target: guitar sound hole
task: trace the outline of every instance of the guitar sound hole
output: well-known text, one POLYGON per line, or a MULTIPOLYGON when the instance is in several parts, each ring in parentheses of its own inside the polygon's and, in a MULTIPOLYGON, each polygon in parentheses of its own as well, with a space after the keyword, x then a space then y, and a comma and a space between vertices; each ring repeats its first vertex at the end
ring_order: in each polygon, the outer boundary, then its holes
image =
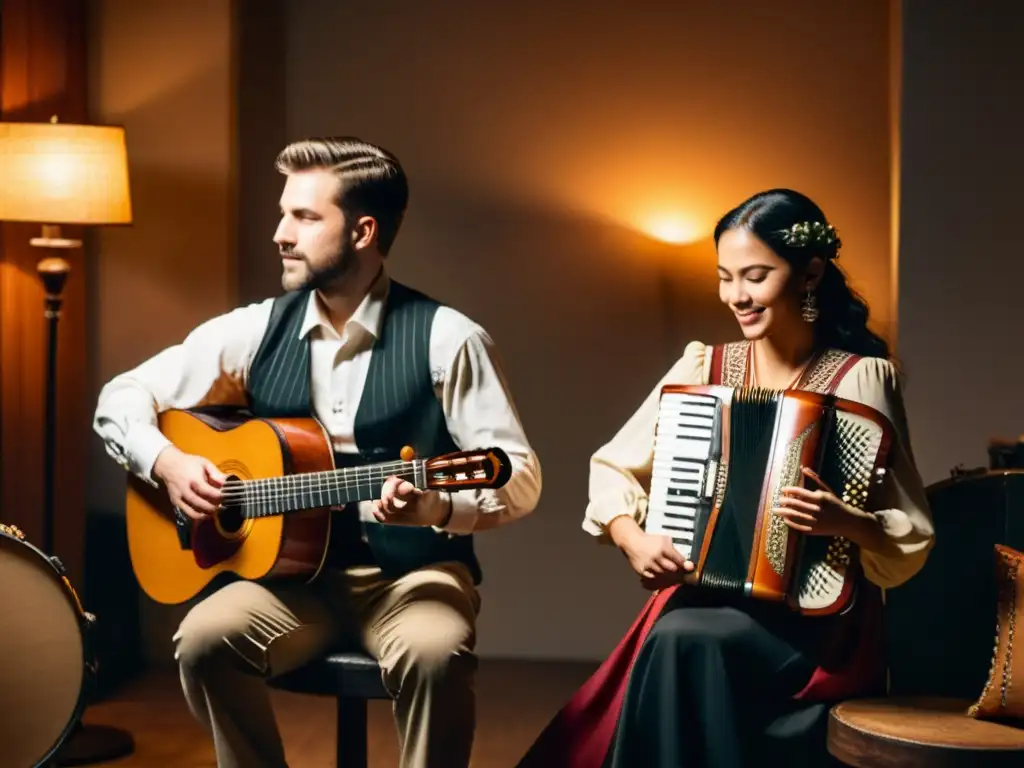
POLYGON ((221 528, 227 533, 234 533, 241 529, 244 521, 242 514, 242 508, 239 506, 227 506, 221 508, 218 514, 218 518, 221 528))

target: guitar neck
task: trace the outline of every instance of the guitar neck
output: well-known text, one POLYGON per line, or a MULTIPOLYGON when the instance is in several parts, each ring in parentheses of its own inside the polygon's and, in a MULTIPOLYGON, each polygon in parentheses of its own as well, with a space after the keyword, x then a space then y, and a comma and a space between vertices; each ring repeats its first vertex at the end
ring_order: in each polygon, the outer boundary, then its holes
POLYGON ((394 475, 422 489, 426 488, 426 472, 424 460, 407 461, 397 461, 318 472, 250 480, 228 480, 223 489, 223 506, 240 509, 242 517, 249 519, 267 517, 297 511, 332 506, 343 506, 350 503, 378 498, 384 479, 394 475))

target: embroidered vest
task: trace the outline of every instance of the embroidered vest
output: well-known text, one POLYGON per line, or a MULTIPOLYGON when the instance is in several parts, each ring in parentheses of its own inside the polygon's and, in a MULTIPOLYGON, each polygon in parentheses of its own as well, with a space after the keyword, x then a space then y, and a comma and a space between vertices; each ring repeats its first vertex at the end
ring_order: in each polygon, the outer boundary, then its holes
MULTIPOLYGON (((818 355, 807 367, 796 387, 801 390, 825 394, 834 394, 846 374, 861 358, 851 353, 833 349, 828 349, 818 355)), ((751 349, 750 342, 745 340, 713 347, 711 376, 709 383, 732 387, 748 386, 748 374, 751 349)))
MULTIPOLYGON (((411 445, 418 457, 429 457, 459 449, 448 431, 443 411, 435 393, 429 358, 431 327, 440 303, 392 279, 381 320, 379 333, 373 347, 363 391, 355 416, 354 433, 358 454, 335 453, 335 463, 340 467, 397 460, 404 445, 411 445)), ((417 568, 447 560, 465 563, 477 584, 482 578, 471 535, 454 536, 425 527, 409 527, 360 522, 355 504, 334 515, 328 559, 332 567, 375 563, 386 577, 395 578, 417 568)), ((313 417, 310 389, 309 339, 298 337, 311 292, 295 291, 278 297, 273 305, 269 324, 249 371, 248 392, 250 410, 257 417, 313 417)))

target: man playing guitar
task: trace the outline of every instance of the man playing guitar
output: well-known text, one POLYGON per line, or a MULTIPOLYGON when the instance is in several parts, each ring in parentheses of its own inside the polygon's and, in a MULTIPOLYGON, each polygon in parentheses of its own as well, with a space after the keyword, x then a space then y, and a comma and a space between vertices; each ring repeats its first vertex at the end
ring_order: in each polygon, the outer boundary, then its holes
POLYGON ((474 651, 480 568, 473 551, 472 533, 523 517, 535 508, 541 488, 539 463, 526 439, 489 335, 469 317, 389 278, 383 267, 406 210, 408 192, 404 171, 391 153, 355 138, 298 141, 281 151, 276 168, 286 176, 275 240, 282 258, 284 295, 237 309, 201 324, 182 341, 107 383, 100 396, 94 423, 110 454, 139 480, 165 489, 175 507, 197 525, 216 514, 226 496, 230 473, 205 456, 180 450, 160 429, 161 414, 204 406, 243 406, 257 418, 314 417, 323 427, 339 467, 393 461, 407 443, 422 457, 493 446, 507 454, 512 473, 502 487, 448 492, 421 489, 405 478, 380 476, 379 495, 333 514, 329 547, 323 569, 312 583, 237 580, 205 597, 189 611, 173 639, 188 706, 214 737, 219 767, 284 767, 285 753, 262 678, 289 671, 322 654, 351 631, 380 662, 386 687, 394 697, 403 768, 468 766, 475 724, 474 651))

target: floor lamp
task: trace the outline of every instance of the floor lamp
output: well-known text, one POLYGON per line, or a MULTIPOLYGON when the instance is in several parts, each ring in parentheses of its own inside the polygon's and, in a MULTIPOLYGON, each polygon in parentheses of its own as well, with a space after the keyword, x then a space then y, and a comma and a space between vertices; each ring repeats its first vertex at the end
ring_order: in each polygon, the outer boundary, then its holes
MULTIPOLYGON (((56 376, 58 323, 63 300, 63 290, 71 268, 63 253, 82 246, 81 240, 62 237, 60 225, 102 225, 131 224, 132 218, 124 129, 120 127, 67 124, 59 123, 55 117, 48 123, 0 123, 0 221, 34 222, 42 225, 41 237, 32 238, 29 244, 42 250, 36 269, 45 293, 43 315, 48 327, 44 443, 44 494, 42 551, 60 556, 54 549, 54 480, 56 437, 56 376)), ((79 721, 52 761, 59 766, 88 765, 128 755, 135 749, 132 734, 113 727, 86 725, 79 721)))

